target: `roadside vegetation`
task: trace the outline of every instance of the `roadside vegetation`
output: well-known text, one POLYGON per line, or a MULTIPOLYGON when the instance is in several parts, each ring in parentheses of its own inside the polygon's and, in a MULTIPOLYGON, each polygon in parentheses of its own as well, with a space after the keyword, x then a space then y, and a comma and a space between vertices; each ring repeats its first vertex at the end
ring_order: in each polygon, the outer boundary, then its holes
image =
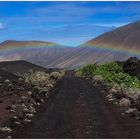
POLYGON ((140 80, 138 79, 139 77, 134 76, 134 74, 135 73, 131 72, 132 68, 138 68, 134 70, 137 71, 139 71, 138 63, 139 62, 135 63, 136 60, 132 58, 130 59, 129 59, 125 62, 122 63, 114 62, 109 63, 100 65, 89 64, 80 69, 76 70, 76 75, 84 78, 91 81, 94 86, 98 86, 100 87, 102 91, 101 92, 108 94, 106 95, 107 99, 115 104, 120 106, 124 108, 124 112, 121 114, 129 114, 129 116, 138 119, 136 120, 140 120, 140 80), (128 72, 127 74, 124 70, 124 63, 125 65, 125 70, 126 68, 128 72), (134 73, 131 75, 129 74, 134 73))
POLYGON ((102 76, 103 80, 104 80, 110 84, 117 84, 121 85, 125 87, 136 88, 140 88, 140 81, 136 78, 138 77, 132 76, 131 76, 127 73, 124 72, 122 66, 120 65, 116 62, 111 62, 111 63, 100 65, 89 64, 78 70, 77 71, 77 75, 87 78, 91 78, 92 79, 95 75, 99 75, 102 76))
POLYGON ((36 106, 38 106, 43 102, 49 98, 53 92, 51 92, 55 86, 58 80, 59 80, 64 76, 65 72, 66 71, 56 71, 49 73, 48 73, 41 71, 35 71, 31 70, 24 74, 17 74, 20 75, 19 79, 16 80, 18 81, 14 81, 7 79, 2 83, 0 83, 0 93, 1 91, 0 98, 0 105, 1 103, 0 109, 1 111, 1 107, 3 112, 0 112, 6 117, 1 117, 4 119, 0 121, 0 136, 3 135, 9 135, 8 139, 9 138, 11 138, 10 134, 15 127, 20 125, 23 123, 30 123, 32 119, 32 118, 36 112, 36 106), (8 123, 4 123, 6 119, 10 121, 8 123), (8 101, 5 105, 5 100, 8 98, 8 101), (9 97, 10 94, 10 99, 9 97), (6 96, 7 98, 5 99, 6 96))
POLYGON ((44 72, 40 71, 35 71, 31 70, 23 76, 25 80, 25 82, 33 86, 38 86, 43 88, 44 87, 48 85, 48 84, 52 84, 52 85, 58 80, 62 78, 64 74, 64 72, 53 72, 49 74, 49 73, 44 72))

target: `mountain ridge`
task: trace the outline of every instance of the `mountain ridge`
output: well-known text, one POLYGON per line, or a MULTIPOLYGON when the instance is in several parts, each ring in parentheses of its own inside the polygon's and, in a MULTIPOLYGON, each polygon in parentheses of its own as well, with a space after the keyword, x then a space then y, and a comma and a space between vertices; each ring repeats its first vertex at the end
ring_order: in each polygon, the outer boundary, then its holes
MULTIPOLYGON (((17 50, 13 47, 7 51, 5 50, 0 52, 1 55, 0 60, 25 60, 33 63, 38 65, 50 68, 63 68, 72 69, 80 67, 89 63, 95 64, 94 63, 100 64, 115 61, 122 61, 134 56, 138 55, 140 58, 140 38, 139 40, 140 32, 140 21, 136 21, 138 22, 131 23, 124 26, 119 27, 109 32, 107 32, 95 38, 90 40, 79 46, 75 47, 60 47, 59 45, 54 47, 21 47, 24 49, 18 50, 20 49, 17 50)), ((1 46, 0 49, 1 51, 1 46)))
POLYGON ((34 46, 64 46, 59 44, 52 42, 44 41, 30 40, 31 41, 27 40, 29 41, 25 41, 11 40, 6 40, 0 43, 0 47, 19 47, 34 46))
POLYGON ((111 31, 104 33, 101 35, 88 41, 81 45, 82 46, 88 46, 92 45, 91 46, 105 43, 109 45, 112 45, 114 42, 114 45, 118 45, 120 48, 124 46, 127 48, 134 46, 134 45, 139 45, 140 43, 139 37, 140 31, 140 20, 132 23, 130 23, 128 24, 117 28, 111 31), (134 43, 135 41, 135 44, 134 43))

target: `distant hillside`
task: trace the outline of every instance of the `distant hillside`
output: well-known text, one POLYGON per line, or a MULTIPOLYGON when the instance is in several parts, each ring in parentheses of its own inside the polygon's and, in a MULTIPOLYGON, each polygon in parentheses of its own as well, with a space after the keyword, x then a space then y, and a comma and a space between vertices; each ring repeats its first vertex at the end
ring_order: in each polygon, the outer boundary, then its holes
POLYGON ((99 52, 99 57, 94 59, 96 60, 94 61, 99 60, 99 63, 102 63, 110 61, 118 60, 122 60, 126 59, 131 56, 135 56, 140 57, 140 21, 138 21, 133 23, 117 28, 112 31, 108 32, 101 35, 96 38, 89 41, 81 45, 83 47, 87 47, 91 48, 95 50, 93 54, 93 55, 99 52))
POLYGON ((20 73, 25 73, 32 69, 33 70, 35 70, 38 71, 36 70, 41 71, 47 71, 47 69, 37 65, 31 63, 26 61, 20 60, 16 60, 18 61, 10 61, 0 62, 0 69, 5 70, 3 71, 7 71, 14 74, 15 73, 19 72, 20 73))
POLYGON ((34 46, 54 46, 59 44, 57 44, 52 42, 42 41, 21 41, 11 40, 7 40, 1 43, 0 44, 0 48, 5 48, 6 49, 8 47, 26 47, 31 46, 29 47, 34 46))
POLYGON ((128 59, 129 57, 136 56, 139 58, 140 58, 140 21, 139 21, 132 23, 115 29, 109 32, 107 32, 81 45, 76 49, 75 49, 74 53, 72 53, 68 54, 65 60, 59 63, 57 60, 57 63, 60 68, 61 67, 76 68, 89 63, 96 63, 98 64, 105 63, 113 61, 118 61, 118 60, 122 61, 128 59))
POLYGON ((83 44, 78 47, 69 47, 60 45, 56 43, 52 43, 36 41, 6 41, 0 44, 0 61, 15 60, 25 60, 44 67, 49 68, 68 68, 70 69, 77 68, 89 63, 99 63, 97 64, 106 63, 112 61, 125 60, 130 57, 132 56, 136 56, 140 59, 140 38, 139 40, 140 34, 140 21, 135 22, 118 28, 97 37, 83 44))
POLYGON ((133 50, 138 50, 140 53, 140 46, 139 48, 140 44, 140 21, 136 21, 138 22, 131 23, 127 25, 123 26, 113 30, 113 31, 108 32, 101 35, 96 38, 89 41, 83 44, 82 46, 96 46, 96 45, 101 47, 105 47, 118 50, 116 49, 127 50, 128 48, 128 51, 133 50))
MULTIPOLYGON (((48 61, 49 57, 55 57, 56 55, 55 53, 51 53, 51 55, 48 51, 51 47, 53 49, 58 48, 59 51, 59 48, 63 49, 61 48, 65 47, 56 43, 51 42, 39 41, 20 41, 8 40, 1 43, 0 44, 0 61, 4 61, 19 60, 25 60, 30 61, 34 63, 34 61, 37 65, 39 60, 39 63, 41 58, 43 61, 48 61), (46 56, 47 54, 48 58, 46 60, 46 56), (48 52, 50 55, 48 57, 48 54, 48 52)), ((43 63, 44 65, 44 62, 43 63)))

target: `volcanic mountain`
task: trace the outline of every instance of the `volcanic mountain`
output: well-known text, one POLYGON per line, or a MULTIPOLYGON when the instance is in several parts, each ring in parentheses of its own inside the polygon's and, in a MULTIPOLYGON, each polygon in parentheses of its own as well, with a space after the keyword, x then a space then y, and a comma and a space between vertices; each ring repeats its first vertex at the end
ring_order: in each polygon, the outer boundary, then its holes
POLYGON ((0 59, 1 61, 6 60, 20 60, 24 57, 27 58, 27 57, 32 55, 32 53, 37 54, 34 52, 40 53, 37 51, 41 51, 48 47, 61 46, 55 43, 42 41, 20 41, 8 40, 6 41, 5 41, 1 43, 0 44, 0 59))
POLYGON ((70 69, 79 67, 89 63, 97 63, 99 64, 113 61, 124 60, 130 57, 131 56, 135 56, 140 57, 140 46, 139 48, 140 42, 140 21, 135 22, 115 29, 109 32, 107 32, 77 47, 69 47, 50 42, 36 41, 6 41, 0 44, 0 59, 1 61, 6 60, 26 60, 44 67, 51 68, 68 68, 70 69))
POLYGON ((96 38, 89 41, 81 45, 81 46, 86 47, 84 46, 91 48, 95 50, 95 54, 96 52, 96 50, 102 52, 100 53, 104 52, 104 55, 102 56, 100 56, 100 63, 105 63, 103 62, 118 60, 122 60, 126 59, 131 56, 135 56, 140 57, 140 21, 136 21, 138 22, 131 23, 127 25, 117 28, 112 31, 105 33, 101 35, 96 38))
POLYGON ((60 57, 62 56, 71 50, 69 47, 65 47, 61 45, 52 42, 38 41, 20 41, 8 40, 3 42, 0 45, 0 61, 4 61, 19 60, 26 60, 36 64, 38 64, 42 66, 50 67, 52 66, 48 66, 60 57))
POLYGON ((74 51, 74 53, 68 54, 66 59, 62 62, 57 61, 57 65, 60 67, 72 68, 76 68, 89 63, 95 63, 100 64, 115 61, 122 61, 127 59, 130 57, 136 56, 136 57, 140 58, 140 21, 136 21, 138 22, 131 23, 127 25, 117 28, 109 32, 107 32, 83 44, 78 47, 74 51))

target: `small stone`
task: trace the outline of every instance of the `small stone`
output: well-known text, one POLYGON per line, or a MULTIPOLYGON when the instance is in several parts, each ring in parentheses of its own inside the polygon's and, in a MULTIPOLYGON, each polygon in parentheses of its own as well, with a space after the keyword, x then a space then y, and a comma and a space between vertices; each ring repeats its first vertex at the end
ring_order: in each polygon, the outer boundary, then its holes
POLYGON ((29 109, 31 113, 35 113, 36 111, 34 107, 32 106, 30 106, 29 109))
POLYGON ((119 102, 114 102, 115 105, 119 104, 117 103, 119 102))
POLYGON ((23 120, 26 122, 31 122, 31 120, 27 119, 23 120))
POLYGON ((44 102, 43 98, 42 100, 41 98, 41 102, 44 102))
POLYGON ((11 139, 12 137, 13 136, 8 136, 7 139, 11 139))
POLYGON ((16 111, 12 109, 10 111, 11 113, 15 113, 16 111))
POLYGON ((13 108, 11 109, 16 109, 16 105, 15 104, 11 106, 13 108))
POLYGON ((111 93, 113 94, 119 92, 115 89, 113 88, 108 92, 111 93))
POLYGON ((112 94, 108 94, 110 95, 105 96, 110 99, 111 97, 112 99, 112 94))
POLYGON ((22 105, 21 105, 24 112, 28 112, 29 110, 23 102, 22 105))
POLYGON ((37 103, 38 106, 40 106, 40 103, 37 103))
POLYGON ((0 131, 3 132, 8 132, 8 133, 12 132, 12 129, 6 126, 7 127, 0 127, 0 131))
POLYGON ((134 101, 138 100, 139 94, 140 94, 138 90, 136 89, 128 88, 130 89, 127 89, 123 90, 123 93, 128 97, 134 100, 134 101))
POLYGON ((111 98, 107 100, 111 101, 114 101, 116 99, 113 98, 111 98))
POLYGON ((119 105, 125 107, 129 107, 131 105, 131 101, 129 100, 130 99, 122 98, 119 103, 119 105))
POLYGON ((126 112, 126 113, 130 113, 136 110, 135 108, 129 108, 126 112))
POLYGON ((140 120, 140 117, 136 117, 137 120, 140 120))
POLYGON ((16 103, 22 103, 24 102, 20 99, 16 101, 18 102, 16 103))
POLYGON ((20 77, 18 80, 19 82, 23 82, 24 80, 24 79, 20 77))
POLYGON ((12 118, 16 119, 19 117, 15 116, 12 118))
POLYGON ((84 133, 89 134, 88 130, 87 132, 84 133))
POLYGON ((14 86, 10 83, 9 85, 8 83, 8 87, 12 87, 14 86))
POLYGON ((130 108, 125 112, 131 116, 129 117, 136 117, 134 118, 139 117, 140 113, 139 111, 138 113, 138 110, 134 108, 130 108))
POLYGON ((22 124, 21 123, 17 121, 13 122, 18 125, 22 124))
POLYGON ((124 113, 120 113, 123 115, 124 115, 124 113))
POLYGON ((93 128, 93 126, 91 125, 86 126, 89 128, 93 128))
POLYGON ((26 93, 31 96, 33 94, 31 93, 33 92, 29 91, 26 93))
POLYGON ((10 81, 11 80, 7 79, 3 82, 8 83, 10 83, 10 81))
POLYGON ((30 118, 34 116, 33 114, 28 114, 30 113, 26 114, 26 116, 30 118))
POLYGON ((103 77, 100 75, 96 75, 93 77, 93 81, 103 81, 103 77))
POLYGON ((26 96, 22 96, 21 99, 24 100, 28 98, 26 96))
POLYGON ((53 88, 53 84, 47 84, 47 87, 53 88))

